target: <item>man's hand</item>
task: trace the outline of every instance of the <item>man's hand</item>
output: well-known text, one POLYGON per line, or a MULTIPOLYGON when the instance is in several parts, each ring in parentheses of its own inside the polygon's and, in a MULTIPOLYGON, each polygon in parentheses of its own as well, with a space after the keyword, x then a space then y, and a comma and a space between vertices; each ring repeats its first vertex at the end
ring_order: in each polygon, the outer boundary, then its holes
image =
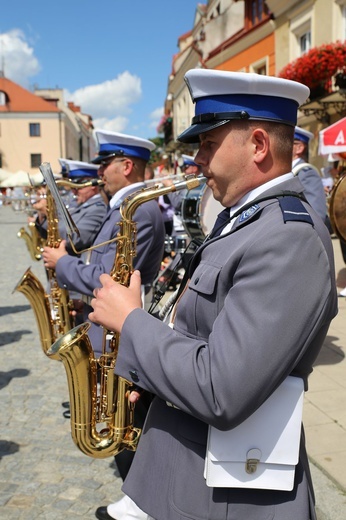
POLYGON ((60 258, 68 254, 66 250, 66 240, 62 240, 58 247, 56 248, 47 247, 46 245, 43 250, 43 254, 44 266, 47 268, 55 269, 57 263, 60 258))
POLYGON ((120 333, 124 323, 127 317, 134 309, 142 307, 141 294, 141 279, 139 271, 134 271, 131 277, 129 288, 115 282, 108 274, 102 274, 100 277, 101 288, 95 288, 94 293, 95 298, 91 302, 94 311, 89 314, 88 318, 93 322, 98 323, 107 329, 107 330, 120 333))

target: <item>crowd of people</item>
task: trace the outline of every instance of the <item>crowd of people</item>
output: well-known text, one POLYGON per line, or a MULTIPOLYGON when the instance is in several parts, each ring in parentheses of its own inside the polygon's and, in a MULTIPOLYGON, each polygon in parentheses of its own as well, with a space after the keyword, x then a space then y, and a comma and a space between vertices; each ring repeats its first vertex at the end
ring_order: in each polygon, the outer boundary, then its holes
MULTIPOLYGON (((157 177, 168 187, 175 179, 166 171, 154 172, 149 161, 155 146, 149 139, 97 129, 98 155, 87 163, 63 159, 67 179, 74 185, 75 205, 69 210, 81 234, 70 236, 59 226, 62 241, 54 247, 45 245, 42 258, 46 269, 54 269, 59 285, 71 293, 76 304, 77 323, 90 322, 88 333, 96 358, 102 356, 105 347, 104 329, 120 335, 115 374, 134 385, 127 399, 134 408, 134 426, 142 430, 136 451, 124 449, 114 457, 123 483, 124 496, 120 501, 97 507, 94 515, 100 520, 180 520, 184 519, 291 520, 316 520, 313 489, 301 420, 296 421, 296 443, 286 443, 284 459, 271 460, 270 435, 257 435, 249 422, 256 411, 262 423, 266 418, 263 407, 285 391, 287 383, 298 389, 288 407, 275 400, 288 424, 302 391, 308 391, 308 378, 338 306, 326 194, 320 174, 308 161, 308 148, 313 134, 297 126, 297 109, 307 99, 310 89, 297 82, 254 74, 196 69, 187 72, 185 78, 196 112, 191 124, 177 139, 197 150, 196 156, 182 155, 179 169, 184 176, 205 176, 208 188, 222 208, 209 233, 198 242, 183 265, 183 275, 176 279, 177 292, 164 319, 151 311, 156 283, 174 240, 185 231, 181 209, 187 192, 182 190, 139 204, 132 218, 136 224, 136 252, 128 284, 118 283, 111 275, 119 246, 122 203, 157 177), (245 452, 219 457, 213 452, 211 440, 221 433, 224 445, 238 427, 251 439, 245 452), (218 484, 209 472, 210 457, 218 467, 218 484), (286 481, 287 471, 292 476, 289 485, 286 481), (248 455, 256 447, 256 457, 248 455)), ((42 235, 48 232, 47 199, 43 197, 36 204, 35 224, 42 235)))

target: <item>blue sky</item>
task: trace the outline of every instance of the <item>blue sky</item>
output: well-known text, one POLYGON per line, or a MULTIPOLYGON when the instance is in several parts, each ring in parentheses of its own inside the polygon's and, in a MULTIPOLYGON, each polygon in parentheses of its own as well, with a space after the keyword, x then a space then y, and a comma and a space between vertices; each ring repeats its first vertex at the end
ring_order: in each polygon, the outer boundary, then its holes
POLYGON ((162 114, 173 57, 178 51, 177 41, 180 36, 193 28, 196 9, 198 4, 197 0, 175 0, 171 2, 163 0, 104 0, 98 3, 87 0, 61 0, 55 3, 39 0, 31 0, 18 6, 16 2, 7 3, 6 9, 2 10, 0 21, 0 47, 1 65, 7 78, 32 91, 34 86, 40 88, 60 88, 65 90, 65 102, 72 101, 81 106, 82 111, 93 117, 95 127, 132 134, 146 138, 155 137, 157 124, 162 114))

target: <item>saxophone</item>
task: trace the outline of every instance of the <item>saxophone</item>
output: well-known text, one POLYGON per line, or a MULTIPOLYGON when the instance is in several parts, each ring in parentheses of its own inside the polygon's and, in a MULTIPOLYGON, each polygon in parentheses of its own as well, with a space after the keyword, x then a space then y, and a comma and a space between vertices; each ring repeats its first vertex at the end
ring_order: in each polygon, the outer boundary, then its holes
MULTIPOLYGON (((42 249, 46 244, 46 240, 42 238, 34 222, 28 222, 28 229, 21 227, 17 234, 18 238, 24 239, 32 260, 39 261, 42 257, 42 249)), ((102 187, 105 183, 100 179, 95 179, 81 183, 75 183, 67 179, 56 179, 56 185, 66 187, 70 189, 80 189, 85 187, 96 186, 102 187)), ((35 200, 33 197, 30 198, 31 206, 35 200)))
MULTIPOLYGON (((114 370, 117 358, 120 334, 104 330, 104 339, 111 337, 107 353, 104 340, 102 355, 96 359, 87 333, 91 323, 83 323, 70 331, 55 342, 48 351, 46 355, 60 358, 66 371, 68 384, 71 418, 71 435, 76 446, 86 455, 96 458, 105 458, 119 453, 125 449, 135 452, 141 431, 134 427, 134 405, 127 399, 133 383, 115 375, 114 370), (97 375, 100 371, 100 387, 98 391, 97 375)), ((121 219, 118 236, 115 260, 110 274, 115 281, 128 287, 133 268, 133 259, 136 255, 136 225, 132 218, 139 205, 165 194, 183 189, 193 189, 206 180, 203 176, 179 182, 167 187, 160 185, 138 191, 124 201, 121 208, 121 219)))
MULTIPOLYGON (((67 290, 59 287, 56 278, 55 269, 47 269, 49 293, 46 293, 42 284, 29 267, 16 286, 13 292, 17 291, 23 293, 29 301, 33 309, 38 326, 43 353, 47 354, 48 349, 59 337, 67 332, 73 326, 71 313, 72 309, 67 290)), ((46 244, 50 247, 58 247, 61 241, 58 225, 58 217, 55 202, 48 188, 47 190, 47 237, 46 244)))
MULTIPOLYGON (((45 244, 45 239, 42 238, 34 222, 28 222, 28 229, 21 227, 17 233, 17 237, 24 239, 28 250, 32 260, 37 261, 41 260, 42 256, 42 250, 45 244)), ((26 210, 28 214, 34 212, 32 207, 35 202, 43 196, 36 195, 30 190, 25 193, 26 206, 26 210)))
POLYGON ((41 260, 42 256, 42 250, 45 244, 45 240, 43 239, 38 231, 34 222, 28 222, 28 230, 23 227, 21 227, 17 234, 18 238, 23 238, 25 241, 28 250, 32 259, 36 261, 41 260))

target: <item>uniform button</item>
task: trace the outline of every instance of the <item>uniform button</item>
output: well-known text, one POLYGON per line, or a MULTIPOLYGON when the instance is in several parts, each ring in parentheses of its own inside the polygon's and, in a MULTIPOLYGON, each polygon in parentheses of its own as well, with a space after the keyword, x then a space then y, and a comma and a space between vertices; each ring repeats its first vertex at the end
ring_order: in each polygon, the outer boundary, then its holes
POLYGON ((194 280, 194 284, 197 285, 199 281, 199 277, 198 277, 194 280))
POLYGON ((138 373, 136 370, 130 370, 129 373, 131 377, 132 381, 137 382, 135 383, 139 382, 139 378, 138 373))

